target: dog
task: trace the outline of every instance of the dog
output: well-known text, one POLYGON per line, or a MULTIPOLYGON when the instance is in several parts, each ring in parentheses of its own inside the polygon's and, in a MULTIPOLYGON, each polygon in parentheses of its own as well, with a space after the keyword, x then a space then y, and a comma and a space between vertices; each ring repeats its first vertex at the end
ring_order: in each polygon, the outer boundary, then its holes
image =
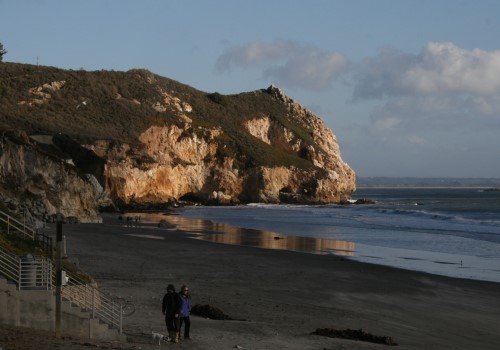
POLYGON ((161 345, 161 343, 164 339, 166 341, 170 340, 164 335, 163 334, 152 331, 152 339, 153 343, 158 344, 156 345, 161 345))

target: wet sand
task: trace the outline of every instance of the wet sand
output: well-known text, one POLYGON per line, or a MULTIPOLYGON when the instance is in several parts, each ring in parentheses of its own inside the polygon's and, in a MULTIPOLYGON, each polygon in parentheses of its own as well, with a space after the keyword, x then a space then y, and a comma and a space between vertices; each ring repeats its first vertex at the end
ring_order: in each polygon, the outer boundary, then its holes
POLYGON ((124 323, 124 331, 137 340, 145 339, 153 331, 166 332, 161 312, 161 299, 169 282, 179 287, 184 283, 188 284, 192 292, 193 303, 208 304, 219 308, 232 317, 246 321, 216 321, 192 317, 192 340, 185 342, 179 347, 189 349, 229 349, 240 346, 244 349, 379 349, 387 346, 355 341, 325 338, 308 334, 320 327, 328 327, 362 329, 373 334, 391 336, 404 349, 500 349, 500 283, 457 279, 351 261, 340 254, 317 255, 301 252, 222 244, 192 238, 197 236, 143 222, 139 227, 127 227, 113 215, 108 215, 104 224, 64 225, 64 233, 68 239, 68 252, 71 258, 78 261, 80 267, 92 275, 103 288, 130 305, 124 323))

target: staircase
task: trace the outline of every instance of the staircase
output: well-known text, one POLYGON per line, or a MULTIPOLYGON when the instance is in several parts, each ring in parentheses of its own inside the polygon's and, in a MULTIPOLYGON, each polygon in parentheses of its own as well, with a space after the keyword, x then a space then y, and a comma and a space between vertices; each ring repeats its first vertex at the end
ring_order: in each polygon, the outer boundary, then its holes
POLYGON ((52 261, 44 257, 35 257, 29 254, 23 257, 20 257, 10 252, 4 247, 0 246, 0 275, 16 284, 17 288, 20 290, 51 290, 53 286, 53 280, 52 276, 54 272, 52 261))
POLYGON ((7 234, 16 233, 34 240, 36 236, 36 230, 30 227, 16 219, 9 214, 2 210, 0 210, 0 221, 5 223, 7 226, 7 234))
MULTIPOLYGON (((46 310, 55 309, 55 297, 56 271, 52 261, 49 257, 26 255, 21 257, 8 250, 5 246, 0 245, 0 309, 8 311, 0 316, 0 320, 8 324, 20 325, 21 319, 25 321, 32 317, 36 327, 39 323, 37 319, 45 319, 39 326, 34 328, 47 329, 47 324, 53 324, 45 313, 32 315, 32 308, 39 309, 40 305, 35 304, 35 300, 47 305, 46 310), (24 311, 28 315, 19 315, 24 311)), ((123 306, 110 296, 99 290, 96 283, 74 273, 66 272, 66 280, 61 289, 63 301, 62 310, 67 322, 63 322, 63 328, 71 327, 65 331, 77 336, 126 341, 126 339, 122 332, 123 306)), ((26 238, 37 240, 42 239, 50 244, 50 258, 52 254, 52 243, 50 237, 40 234, 35 230, 25 225, 6 213, 0 210, 0 220, 7 224, 6 230, 8 234, 19 234, 26 238)), ((55 312, 51 312, 52 317, 55 317, 55 312)))
POLYGON ((6 231, 8 235, 13 234, 19 235, 24 238, 28 238, 32 240, 36 240, 43 250, 50 256, 52 256, 52 238, 44 234, 39 232, 34 228, 29 226, 15 218, 8 213, 0 209, 0 223, 3 222, 6 226, 6 231))
MULTIPOLYGON (((114 301, 112 297, 98 289, 95 283, 82 281, 82 279, 73 274, 66 272, 67 282, 62 288, 62 297, 73 305, 80 307, 82 311, 88 312, 90 317, 99 319, 103 323, 107 324, 110 329, 116 329, 120 334, 122 333, 123 307, 120 303, 114 301)), ((54 284, 56 276, 54 272, 53 277, 54 284)))

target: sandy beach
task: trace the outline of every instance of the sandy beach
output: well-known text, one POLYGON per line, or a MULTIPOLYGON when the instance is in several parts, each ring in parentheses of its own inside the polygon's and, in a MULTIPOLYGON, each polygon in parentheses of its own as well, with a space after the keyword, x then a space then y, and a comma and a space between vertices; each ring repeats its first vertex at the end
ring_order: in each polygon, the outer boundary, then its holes
MULTIPOLYGON (((500 349, 500 284, 496 283, 451 278, 351 261, 337 256, 324 256, 306 253, 221 244, 195 239, 187 233, 143 223, 138 227, 127 227, 113 215, 106 215, 104 224, 64 225, 64 233, 68 239, 68 251, 70 258, 97 280, 101 287, 130 305, 124 323, 124 331, 137 342, 148 342, 151 331, 166 333, 161 308, 161 299, 168 283, 173 283, 179 288, 184 282, 191 287, 193 304, 209 304, 219 308, 233 318, 242 321, 218 321, 192 316, 192 340, 183 342, 179 347, 189 349, 229 349, 233 348, 254 349, 380 349, 388 346, 363 342, 309 335, 317 328, 327 327, 360 329, 378 335, 390 336, 399 344, 399 349, 500 349)), ((176 347, 167 343, 164 347, 176 347)))

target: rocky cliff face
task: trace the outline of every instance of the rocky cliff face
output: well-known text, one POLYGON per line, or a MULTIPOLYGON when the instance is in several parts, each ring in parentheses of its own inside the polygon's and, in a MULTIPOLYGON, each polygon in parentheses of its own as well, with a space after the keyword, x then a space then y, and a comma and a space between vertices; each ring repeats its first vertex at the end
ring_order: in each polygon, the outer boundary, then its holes
POLYGON ((91 181, 92 177, 79 174, 76 168, 71 164, 39 148, 24 134, 3 133, 0 137, 0 197, 11 211, 16 212, 30 223, 34 224, 37 220, 53 221, 57 213, 61 213, 68 221, 92 222, 101 222, 97 209, 99 205, 106 197, 102 190, 91 181))
POLYGON ((133 146, 107 141, 97 141, 85 146, 107 161, 104 172, 105 188, 112 198, 119 203, 159 203, 187 198, 211 203, 224 204, 248 202, 281 203, 333 203, 349 197, 355 187, 355 174, 341 158, 337 142, 331 130, 326 127, 321 119, 288 98, 278 88, 272 87, 266 90, 286 105, 290 116, 307 130, 310 137, 309 144, 277 120, 265 115, 245 121, 242 126, 246 132, 270 145, 312 162, 308 169, 301 169, 295 166, 267 166, 239 167, 237 160, 242 154, 223 157, 217 156, 225 147, 222 128, 199 128, 186 120, 182 125, 152 126, 139 136, 140 145, 133 146))
POLYGON ((7 198, 14 198, 32 208, 35 215, 46 220, 58 211, 67 216, 75 216, 84 221, 98 221, 97 207, 113 203, 119 206, 139 204, 153 205, 185 199, 214 204, 228 204, 254 202, 275 203, 333 203, 349 198, 355 187, 355 173, 342 159, 336 137, 322 120, 293 100, 276 87, 235 95, 206 94, 176 82, 152 74, 146 71, 81 73, 77 74, 51 68, 42 74, 24 65, 18 66, 0 65, 0 75, 19 74, 21 67, 33 81, 24 82, 23 86, 12 85, 0 107, 0 125, 5 129, 22 129, 30 136, 17 143, 5 135, 1 142, 0 177, 1 192, 7 198))

